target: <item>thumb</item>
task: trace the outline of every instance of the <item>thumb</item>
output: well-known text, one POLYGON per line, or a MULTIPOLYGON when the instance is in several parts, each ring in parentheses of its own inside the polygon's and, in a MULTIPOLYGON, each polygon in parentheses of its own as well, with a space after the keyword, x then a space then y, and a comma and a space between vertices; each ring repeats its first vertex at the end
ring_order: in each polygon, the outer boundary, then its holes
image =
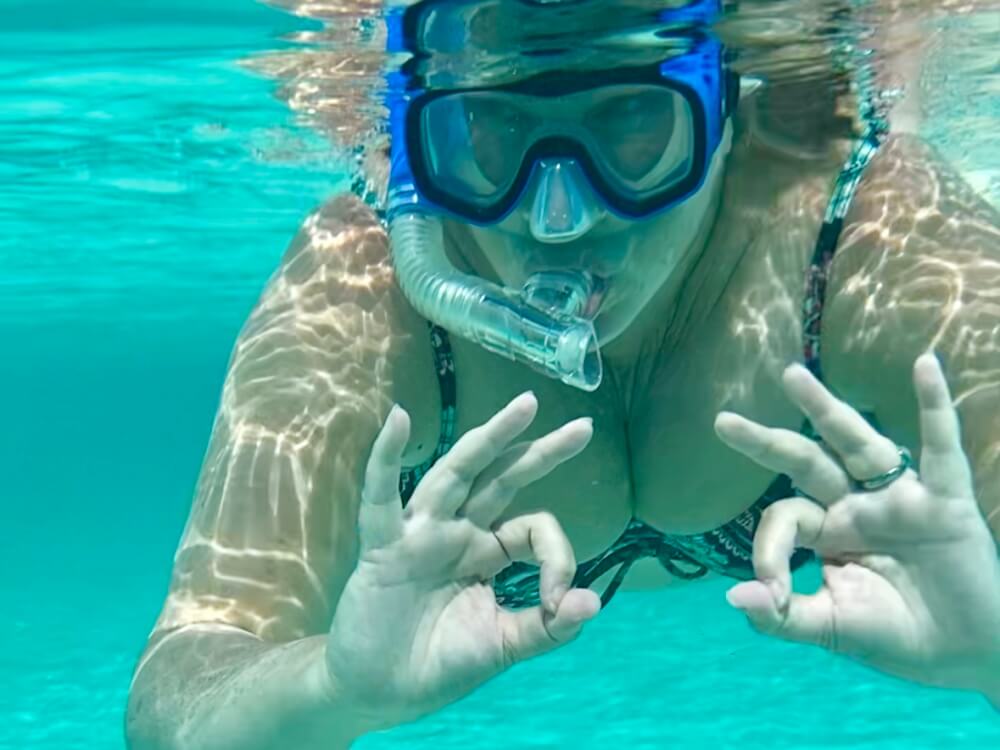
POLYGON ((727 592, 727 599, 730 605, 742 611, 747 617, 752 627, 760 633, 790 641, 815 645, 835 651, 836 643, 834 604, 828 588, 824 587, 812 595, 799 595, 784 590, 781 585, 773 581, 769 584, 756 580, 739 583, 727 592))
POLYGON ((587 589, 572 589, 564 594, 554 614, 550 614, 540 605, 528 609, 516 611, 501 609, 499 615, 499 623, 504 652, 504 663, 506 667, 553 650, 574 640, 582 629, 583 625, 599 612, 601 605, 597 594, 587 589))

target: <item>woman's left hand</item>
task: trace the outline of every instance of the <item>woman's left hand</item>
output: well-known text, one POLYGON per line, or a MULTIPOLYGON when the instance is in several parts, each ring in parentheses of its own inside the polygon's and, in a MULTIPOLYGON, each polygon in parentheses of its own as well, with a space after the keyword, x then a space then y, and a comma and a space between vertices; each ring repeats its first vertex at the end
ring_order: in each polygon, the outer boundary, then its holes
POLYGON ((922 446, 918 473, 902 462, 904 453, 851 407, 833 396, 800 364, 789 367, 782 378, 786 392, 810 420, 822 443, 788 430, 768 428, 726 411, 719 414, 715 429, 724 442, 766 468, 788 475, 806 497, 784 499, 767 508, 755 535, 753 559, 757 580, 738 584, 728 592, 729 603, 745 612, 756 630, 785 639, 816 644, 890 674, 926 684, 984 692, 1000 710, 1000 562, 994 538, 975 500, 970 466, 961 446, 959 422, 937 357, 926 353, 914 363, 914 381, 919 403, 922 446), (812 548, 822 560, 823 585, 815 594, 803 595, 792 592, 789 558, 796 547, 812 548))

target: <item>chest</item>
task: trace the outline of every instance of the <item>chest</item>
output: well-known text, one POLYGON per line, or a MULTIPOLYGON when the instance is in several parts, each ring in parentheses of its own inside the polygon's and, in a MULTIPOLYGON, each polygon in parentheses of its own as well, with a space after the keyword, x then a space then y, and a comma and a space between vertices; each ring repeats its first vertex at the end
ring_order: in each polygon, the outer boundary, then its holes
MULTIPOLYGON (((538 417, 522 439, 532 440, 579 416, 591 416, 594 421, 594 437, 584 452, 517 494, 506 517, 544 510, 556 516, 572 543, 578 560, 586 560, 608 549, 634 517, 666 533, 696 533, 721 525, 751 506, 776 477, 729 449, 714 434, 714 419, 720 410, 729 409, 765 424, 798 430, 802 416, 783 396, 779 380, 784 367, 803 358, 803 297, 806 275, 829 181, 819 179, 813 190, 796 192, 793 207, 775 202, 764 215, 787 217, 781 222, 760 220, 761 209, 744 200, 740 210, 723 211, 705 257, 716 263, 735 258, 723 291, 706 314, 695 299, 680 301, 691 314, 668 316, 680 323, 656 332, 653 344, 633 361, 606 367, 606 378, 600 389, 589 394, 565 386, 452 337, 456 392, 455 435, 459 435, 492 417, 509 399, 526 390, 534 390, 539 402, 538 417)), ((436 379, 430 366, 424 392, 433 394, 422 402, 413 422, 427 426, 421 444, 433 446, 440 421, 436 379)), ((703 289, 696 268, 690 290, 703 289)))
MULTIPOLYGON (((490 418, 514 396, 532 389, 540 402, 538 416, 522 439, 532 440, 579 416, 591 416, 594 421, 594 437, 584 452, 518 493, 506 516, 546 510, 556 516, 568 536, 580 562, 602 553, 618 538, 633 517, 665 532, 694 533, 723 524, 750 506, 775 477, 729 450, 714 434, 714 419, 720 409, 729 408, 767 423, 797 429, 800 417, 780 394, 780 372, 787 363, 801 359, 801 298, 793 300, 789 289, 787 303, 759 311, 737 303, 723 305, 695 332, 674 342, 669 352, 655 349, 626 367, 609 367, 602 388, 591 394, 572 389, 482 351, 474 345, 452 338, 456 391, 456 435, 460 435, 490 418)), ((790 283, 799 292, 801 277, 790 283)))

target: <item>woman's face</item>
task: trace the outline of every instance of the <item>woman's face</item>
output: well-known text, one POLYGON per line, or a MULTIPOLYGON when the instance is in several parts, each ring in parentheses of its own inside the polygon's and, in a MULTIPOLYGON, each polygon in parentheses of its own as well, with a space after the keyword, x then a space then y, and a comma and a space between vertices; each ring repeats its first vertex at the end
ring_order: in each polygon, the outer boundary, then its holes
POLYGON ((586 271, 601 280, 605 292, 593 296, 591 306, 599 305, 593 319, 602 346, 617 337, 632 323, 670 276, 701 250, 716 215, 728 146, 728 136, 716 153, 703 186, 687 200, 646 220, 624 220, 604 208, 579 170, 568 169, 558 180, 546 180, 538 168, 519 206, 499 224, 486 227, 467 226, 473 252, 463 251, 466 257, 477 256, 477 272, 495 275, 505 286, 520 289, 531 275, 542 271, 586 271), (585 203, 587 210, 575 212, 582 231, 548 232, 537 216, 542 213, 564 218, 573 213, 568 206, 585 203))

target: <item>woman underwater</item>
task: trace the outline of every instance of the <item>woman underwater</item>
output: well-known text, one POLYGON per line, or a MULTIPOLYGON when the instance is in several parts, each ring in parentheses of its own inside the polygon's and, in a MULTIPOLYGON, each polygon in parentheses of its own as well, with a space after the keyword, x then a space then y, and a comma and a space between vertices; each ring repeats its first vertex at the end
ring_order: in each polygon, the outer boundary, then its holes
MULTIPOLYGON (((437 711, 513 664, 570 642, 620 587, 669 586, 712 573, 738 580, 727 596, 760 631, 833 649, 898 677, 1000 697, 1000 570, 995 539, 1000 530, 1000 233, 996 214, 915 136, 872 120, 855 140, 835 139, 808 160, 777 147, 752 128, 755 95, 738 97, 739 82, 714 36, 695 33, 682 45, 630 63, 581 72, 550 58, 533 74, 487 86, 431 88, 409 67, 388 78, 392 165, 384 224, 361 200, 342 195, 308 219, 246 325, 236 347, 167 600, 132 682, 127 731, 132 748, 328 748, 437 711), (824 586, 813 596, 792 593, 790 572, 815 554, 823 561, 824 586)), ((431 45, 434 28, 488 3, 421 3, 388 19, 390 52, 431 45)), ((710 21, 718 5, 696 2, 674 12, 710 21)), ((510 3, 539 18, 565 8, 510 3)))

